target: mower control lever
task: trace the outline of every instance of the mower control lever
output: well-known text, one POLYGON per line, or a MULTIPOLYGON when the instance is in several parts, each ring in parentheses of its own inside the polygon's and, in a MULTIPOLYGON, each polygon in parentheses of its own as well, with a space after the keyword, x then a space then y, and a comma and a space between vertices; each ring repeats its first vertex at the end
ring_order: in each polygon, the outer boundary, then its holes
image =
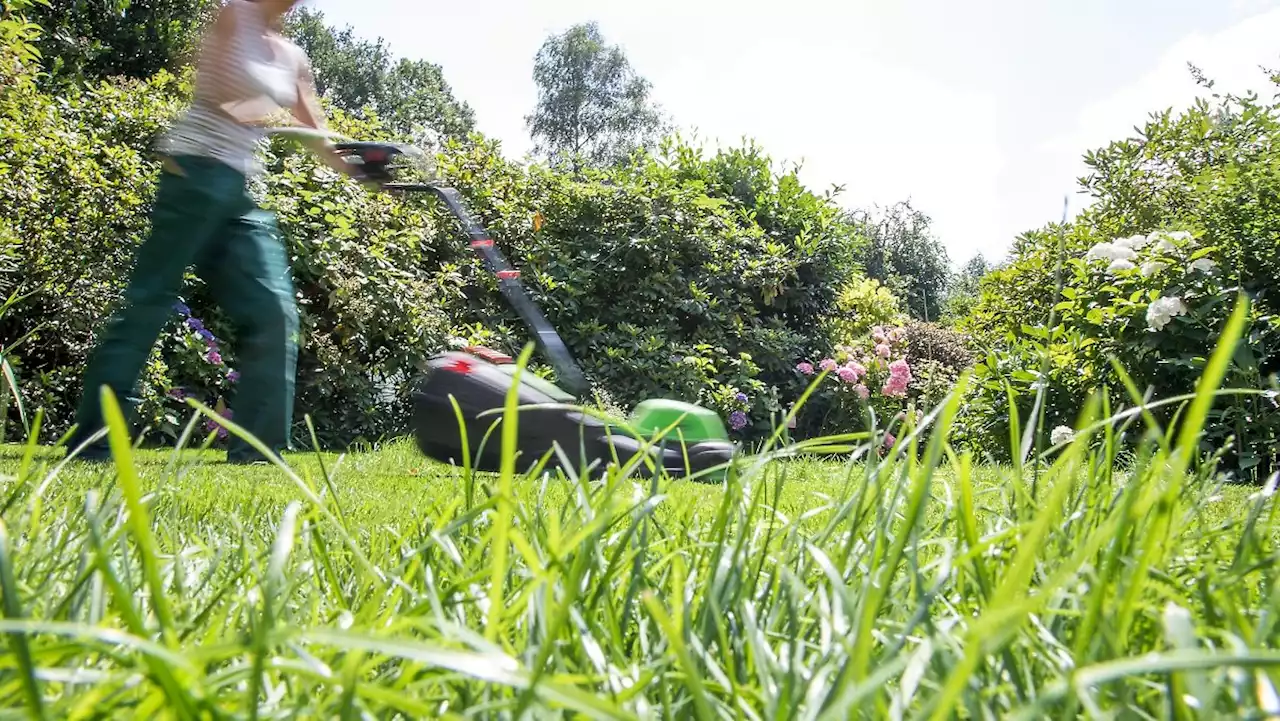
POLYGON ((382 184, 394 181, 391 165, 396 158, 407 154, 404 147, 396 144, 360 141, 340 141, 333 144, 334 150, 349 163, 359 165, 364 176, 369 180, 382 184))

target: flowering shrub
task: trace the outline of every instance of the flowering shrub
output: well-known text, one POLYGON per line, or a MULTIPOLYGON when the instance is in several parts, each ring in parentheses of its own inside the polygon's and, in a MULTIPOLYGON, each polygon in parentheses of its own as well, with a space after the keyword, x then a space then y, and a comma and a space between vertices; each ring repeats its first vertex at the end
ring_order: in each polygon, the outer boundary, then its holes
MULTIPOLYGON (((218 410, 224 418, 233 419, 233 410, 225 405, 240 376, 226 361, 218 337, 182 301, 174 305, 174 311, 179 321, 169 337, 173 341, 169 356, 169 379, 174 383, 167 392, 161 430, 170 436, 180 432, 178 422, 189 409, 185 401, 189 398, 195 398, 205 404, 218 410)), ((214 419, 205 420, 203 428, 206 433, 217 432, 219 440, 226 440, 227 430, 214 419)))
MULTIPOLYGON (((1063 295, 1052 308, 1057 322, 1049 328, 1044 314, 1011 311, 1002 295, 1005 310, 984 320, 1004 323, 1004 333, 977 368, 977 393, 961 412, 961 424, 977 449, 1002 448, 1008 454, 1007 398, 1003 381, 1012 383, 1024 423, 1041 383, 1046 387, 1046 428, 1072 426, 1087 396, 1099 389, 1107 389, 1115 403, 1131 403, 1110 363, 1115 357, 1142 390, 1150 389, 1156 399, 1191 392, 1238 294, 1238 282, 1223 272, 1221 247, 1188 230, 1157 230, 1102 240, 1088 227, 1076 227, 1069 238, 1078 255, 1065 262, 1063 295), (1040 368, 1045 352, 1050 358, 1048 373, 1042 378, 1040 368)), ((1274 443, 1280 418, 1264 399, 1226 399, 1213 408, 1204 441, 1206 451, 1216 450, 1234 434, 1241 468, 1258 466, 1274 443)), ((1238 349, 1224 386, 1256 388, 1263 384, 1258 361, 1280 347, 1277 323, 1254 308, 1249 342, 1238 349)), ((988 313, 998 301, 987 298, 988 313)), ((997 329, 987 325, 986 335, 997 329)))
MULTIPOLYGON (((803 376, 812 376, 819 373, 828 374, 816 397, 829 402, 816 404, 826 408, 826 416, 820 424, 825 432, 837 433, 865 427, 869 421, 886 430, 905 412, 914 412, 912 385, 914 379, 912 367, 907 358, 906 331, 900 327, 888 328, 876 326, 869 335, 856 344, 838 346, 830 356, 820 359, 816 365, 806 358, 796 365, 796 372, 803 376)), ((892 446, 892 436, 887 436, 886 442, 892 446)))

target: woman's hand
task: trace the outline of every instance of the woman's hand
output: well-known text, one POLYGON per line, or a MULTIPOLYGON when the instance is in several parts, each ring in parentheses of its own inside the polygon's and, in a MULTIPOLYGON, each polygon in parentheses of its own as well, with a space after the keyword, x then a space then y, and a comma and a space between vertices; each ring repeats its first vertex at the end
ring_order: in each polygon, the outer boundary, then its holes
MULTIPOLYGON (((301 126, 323 132, 327 130, 324 115, 318 97, 309 63, 303 54, 299 53, 298 99, 292 110, 292 115, 301 126)), ((336 152, 331 143, 321 135, 303 139, 303 143, 324 162, 335 170, 361 182, 367 188, 373 190, 382 190, 381 184, 367 179, 358 166, 348 162, 336 152)))

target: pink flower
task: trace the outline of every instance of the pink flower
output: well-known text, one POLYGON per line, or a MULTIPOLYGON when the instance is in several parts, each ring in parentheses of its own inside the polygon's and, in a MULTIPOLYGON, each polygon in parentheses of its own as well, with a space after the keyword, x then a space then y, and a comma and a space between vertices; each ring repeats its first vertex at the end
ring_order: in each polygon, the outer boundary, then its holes
POLYGON ((878 330, 872 335, 873 341, 877 344, 883 344, 887 342, 888 338, 883 331, 878 330))
POLYGON ((886 448, 892 448, 896 443, 896 438, 892 434, 886 433, 884 439, 884 444, 886 448))
POLYGON ((903 336, 903 331, 899 328, 893 328, 889 333, 889 340, 893 342, 897 342, 901 340, 903 336))
POLYGON ((855 361, 850 361, 846 366, 854 371, 857 376, 860 377, 866 374, 867 370, 863 364, 855 361))
POLYGON ((891 376, 891 378, 886 382, 881 391, 883 395, 890 397, 900 397, 905 395, 907 390, 908 381, 901 376, 891 376))
POLYGON ((820 362, 819 366, 823 371, 830 372, 835 371, 837 367, 836 361, 830 358, 826 358, 820 362))
POLYGON ((854 390, 861 399, 865 400, 869 398, 870 392, 866 385, 860 383, 854 387, 854 390))
POLYGON ((223 361, 221 356, 218 351, 211 351, 207 356, 208 362, 214 365, 221 365, 223 361))
POLYGON ((813 365, 807 362, 800 362, 796 367, 797 370, 804 375, 811 375, 814 373, 814 369, 813 365))
POLYGON ((891 353, 891 348, 886 344, 882 343, 877 345, 875 350, 877 355, 881 358, 886 359, 890 357, 891 353))
POLYGON ((892 376, 903 376, 909 379, 910 377, 910 369, 909 365, 905 359, 900 359, 893 362, 889 365, 890 372, 892 376))
POLYGON ((848 366, 843 366, 838 370, 838 374, 841 379, 842 380, 847 383, 853 383, 858 380, 858 376, 854 369, 848 366))

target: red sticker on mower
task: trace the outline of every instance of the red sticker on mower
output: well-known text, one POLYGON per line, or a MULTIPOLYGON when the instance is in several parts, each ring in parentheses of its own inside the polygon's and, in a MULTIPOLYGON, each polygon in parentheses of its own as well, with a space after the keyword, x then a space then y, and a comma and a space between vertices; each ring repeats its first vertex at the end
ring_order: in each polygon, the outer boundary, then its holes
POLYGON ((462 374, 469 374, 473 369, 473 363, 463 359, 456 359, 445 368, 449 371, 462 374))
POLYGON ((471 246, 474 248, 478 248, 491 247, 494 245, 494 241, 491 239, 479 239, 471 242, 471 246))
POLYGON ((504 280, 510 280, 520 278, 520 270, 503 270, 496 273, 497 278, 504 280))

